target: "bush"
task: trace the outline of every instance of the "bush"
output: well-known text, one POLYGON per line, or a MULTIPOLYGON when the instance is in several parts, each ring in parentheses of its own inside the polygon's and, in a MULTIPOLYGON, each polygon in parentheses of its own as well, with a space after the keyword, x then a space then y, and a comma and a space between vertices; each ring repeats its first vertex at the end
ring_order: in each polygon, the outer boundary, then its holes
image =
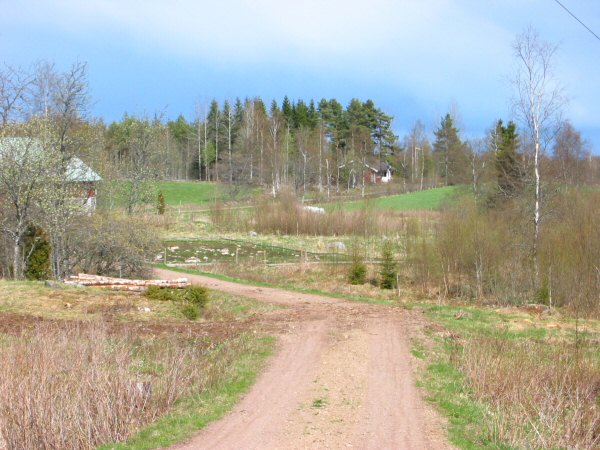
POLYGON ((177 295, 173 289, 169 289, 161 288, 157 286, 149 286, 144 293, 144 296, 152 300, 161 301, 178 301, 177 295))
POLYGON ((186 288, 182 291, 182 297, 183 301, 196 306, 200 309, 202 309, 205 307, 209 300, 208 290, 202 286, 194 285, 186 288))
POLYGON ((160 245, 158 237, 154 229, 141 217, 122 217, 98 212, 89 217, 84 217, 72 231, 69 237, 73 250, 72 260, 77 263, 72 269, 73 273, 78 271, 93 274, 131 278, 143 278, 150 273, 148 262, 153 260, 160 251, 160 245))
POLYGON ((49 242, 47 236, 41 228, 32 225, 29 228, 25 237, 24 248, 24 253, 28 255, 25 268, 25 275, 28 280, 46 280, 51 277, 50 260, 51 247, 49 242))
POLYGON ((396 264, 393 253, 392 246, 391 242, 385 241, 382 248, 382 262, 380 274, 381 281, 379 286, 383 289, 392 289, 396 288, 397 284, 397 269, 396 264))
POLYGON ((157 286, 149 286, 144 293, 144 296, 152 300, 161 301, 172 301, 180 304, 180 309, 183 315, 190 320, 194 320, 198 318, 201 312, 209 301, 209 296, 208 291, 205 287, 194 285, 181 290, 161 288, 157 286))
POLYGON ((160 215, 164 215, 166 210, 166 201, 165 196, 162 191, 158 193, 157 206, 158 214, 160 215))
POLYGON ((199 316, 199 308, 195 305, 189 303, 185 303, 181 305, 180 310, 181 312, 187 319, 192 320, 196 320, 199 316))

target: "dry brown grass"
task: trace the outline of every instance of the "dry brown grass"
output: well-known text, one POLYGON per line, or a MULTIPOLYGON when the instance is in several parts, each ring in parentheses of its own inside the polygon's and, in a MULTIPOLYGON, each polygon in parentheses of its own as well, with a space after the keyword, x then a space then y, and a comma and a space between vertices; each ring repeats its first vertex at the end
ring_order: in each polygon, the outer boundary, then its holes
POLYGON ((236 265, 228 264, 217 264, 210 266, 203 266, 201 270, 213 273, 221 274, 254 282, 304 289, 310 289, 342 295, 361 297, 370 299, 408 302, 422 298, 418 292, 411 286, 402 286, 400 299, 397 290, 382 290, 375 284, 379 278, 380 265, 367 264, 367 283, 360 285, 353 285, 348 282, 348 272, 350 268, 350 264, 294 264, 278 266, 266 266, 259 264, 236 265))
POLYGON ((480 337, 466 343, 458 358, 458 363, 469 382, 475 398, 488 405, 488 433, 493 441, 507 443, 516 448, 571 448, 592 449, 600 446, 600 361, 592 343, 585 344, 554 345, 529 339, 516 341, 498 338, 480 337))
POLYGON ((404 227, 407 214, 381 211, 374 208, 367 207, 354 211, 345 211, 341 208, 328 211, 324 214, 320 214, 304 210, 303 205, 294 194, 287 192, 282 192, 276 199, 265 197, 258 200, 253 208, 245 211, 224 209, 222 205, 216 204, 211 206, 211 222, 220 229, 232 231, 249 231, 253 230, 260 233, 269 233, 279 235, 301 235, 324 236, 358 235, 367 236, 395 233, 404 227))
POLYGON ((109 335, 103 325, 79 323, 65 326, 51 325, 39 326, 0 347, 0 440, 0 448, 15 449, 91 449, 104 442, 123 441, 140 426, 149 422, 168 409, 177 400, 188 393, 202 391, 226 372, 237 350, 235 344, 214 346, 200 340, 173 336, 166 338, 141 338, 131 335, 109 335))

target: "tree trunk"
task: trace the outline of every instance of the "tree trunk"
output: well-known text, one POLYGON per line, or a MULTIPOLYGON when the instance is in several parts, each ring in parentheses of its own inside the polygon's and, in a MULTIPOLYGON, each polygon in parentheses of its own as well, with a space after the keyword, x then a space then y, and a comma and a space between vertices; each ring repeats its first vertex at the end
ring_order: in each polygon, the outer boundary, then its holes
POLYGON ((230 110, 228 117, 228 148, 229 170, 229 183, 231 184, 233 183, 233 179, 232 156, 232 127, 231 112, 230 110))
POLYGON ((319 130, 319 152, 318 173, 319 173, 318 186, 319 192, 321 193, 323 192, 322 175, 322 131, 320 127, 319 130))
POLYGON ((420 183, 420 189, 422 192, 423 188, 424 168, 425 163, 423 149, 421 146, 421 164, 420 183))
POLYGON ((217 113, 215 115, 215 162, 214 167, 215 181, 219 182, 218 163, 218 153, 219 121, 219 114, 217 109, 217 113))
POLYGON ((208 147, 207 145, 208 141, 207 118, 204 123, 204 138, 205 160, 205 179, 206 181, 210 181, 209 163, 208 152, 208 147))
POLYGON ((198 161, 199 167, 198 178, 201 182, 202 178, 202 150, 201 141, 202 143, 201 136, 200 121, 198 121, 198 131, 197 129, 198 137, 198 161))
POLYGON ((537 289, 539 285, 539 268, 538 249, 539 245, 540 223, 541 195, 541 184, 539 166, 539 157, 540 149, 539 136, 535 144, 534 161, 535 191, 535 201, 533 221, 534 221, 534 230, 532 254, 533 262, 534 288, 537 289))
POLYGON ((13 242, 14 247, 13 250, 13 279, 17 280, 18 279, 22 278, 22 266, 21 243, 21 235, 15 235, 13 242))

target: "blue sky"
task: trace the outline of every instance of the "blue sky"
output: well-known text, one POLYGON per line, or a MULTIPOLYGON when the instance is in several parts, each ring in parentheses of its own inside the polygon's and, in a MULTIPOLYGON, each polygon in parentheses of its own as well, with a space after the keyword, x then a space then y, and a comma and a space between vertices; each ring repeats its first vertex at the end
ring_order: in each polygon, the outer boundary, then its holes
MULTIPOLYGON (((0 0, 0 57, 7 64, 28 66, 39 59, 51 60, 64 69, 76 60, 88 62, 93 115, 103 117, 107 122, 120 119, 125 112, 151 115, 157 111, 172 119, 181 113, 191 120, 197 109, 214 97, 218 99, 252 96, 281 100, 285 94, 294 99, 336 98, 346 105, 351 98, 370 99, 395 117, 395 131, 402 136, 418 118, 424 122, 430 134, 448 110, 457 114, 464 137, 479 137, 499 118, 510 119, 512 88, 509 79, 516 69, 511 44, 527 26, 535 27, 543 39, 561 46, 555 60, 556 74, 570 98, 564 113, 593 145, 596 153, 600 153, 600 43, 552 0, 259 0, 144 0, 0 0)), ((600 2, 593 0, 560 0, 593 29, 600 35, 600 2)))

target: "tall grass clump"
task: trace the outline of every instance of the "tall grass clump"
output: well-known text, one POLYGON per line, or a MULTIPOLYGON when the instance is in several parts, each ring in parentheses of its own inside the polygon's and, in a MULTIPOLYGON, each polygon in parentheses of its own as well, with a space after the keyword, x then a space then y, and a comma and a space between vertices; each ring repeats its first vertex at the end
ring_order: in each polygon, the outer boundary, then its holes
POLYGON ((109 334, 105 327, 97 324, 84 324, 69 326, 39 326, 0 348, 0 448, 27 450, 44 448, 77 449, 91 449, 102 443, 123 441, 141 426, 150 422, 170 408, 176 401, 186 395, 204 390, 222 376, 238 350, 235 343, 214 347, 200 340, 171 337, 156 338, 109 334))
POLYGON ((405 218, 403 213, 391 212, 374 208, 367 201, 361 208, 350 211, 346 210, 340 206, 328 210, 323 214, 305 209, 303 204, 292 192, 283 190, 276 198, 264 196, 256 198, 252 207, 244 210, 228 210, 218 203, 211 206, 211 221, 217 228, 230 231, 254 231, 266 234, 308 235, 331 236, 348 235, 359 236, 369 236, 392 233, 404 226, 405 218))
POLYGON ((513 448, 537 448, 541 449, 570 448, 592 449, 600 447, 600 364, 591 346, 577 348, 573 345, 559 345, 531 340, 512 340, 489 337, 480 337, 471 340, 465 344, 460 354, 458 364, 468 381, 474 397, 487 405, 486 420, 487 434, 491 442, 498 444, 508 444, 513 448))

